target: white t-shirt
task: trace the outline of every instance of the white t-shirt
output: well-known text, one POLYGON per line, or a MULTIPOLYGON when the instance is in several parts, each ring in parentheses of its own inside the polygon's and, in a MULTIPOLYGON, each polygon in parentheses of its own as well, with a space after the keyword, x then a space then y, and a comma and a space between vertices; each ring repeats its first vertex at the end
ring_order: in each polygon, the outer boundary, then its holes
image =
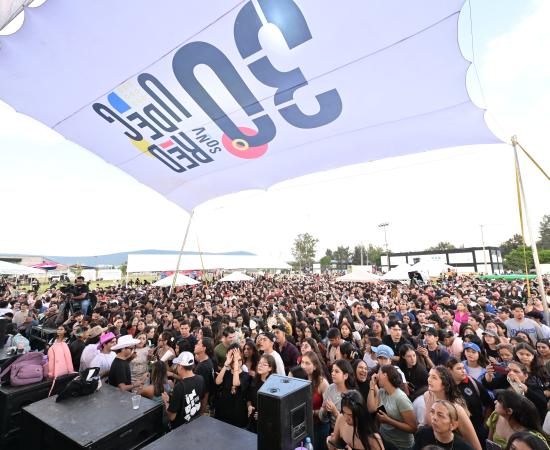
POLYGON ((100 373, 108 372, 110 369, 112 363, 116 356, 115 352, 110 352, 109 354, 101 353, 98 354, 93 358, 89 367, 100 367, 100 373))
POLYGON ((88 344, 84 349, 81 355, 79 370, 81 371, 90 367, 94 367, 91 364, 93 360, 101 351, 97 348, 97 344, 88 344))
POLYGON ((277 351, 273 350, 270 354, 275 360, 277 369, 277 374, 280 375, 286 375, 283 361, 280 355, 277 351))

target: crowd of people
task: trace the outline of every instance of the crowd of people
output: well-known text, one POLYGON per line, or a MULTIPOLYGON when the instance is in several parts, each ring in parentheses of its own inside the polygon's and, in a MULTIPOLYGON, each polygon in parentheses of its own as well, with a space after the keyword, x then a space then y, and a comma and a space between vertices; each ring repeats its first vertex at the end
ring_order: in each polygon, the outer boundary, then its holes
POLYGON ((227 283, 204 283, 174 291, 140 282, 95 289, 79 279, 69 292, 51 288, 40 294, 34 289, 20 290, 6 282, 0 292, 0 314, 11 323, 6 345, 27 352, 32 327, 57 328, 57 334, 48 344, 48 355, 64 355, 64 370, 78 371, 97 366, 104 381, 123 390, 136 392, 163 405, 165 430, 184 425, 203 413, 256 433, 258 417, 258 391, 272 373, 310 380, 315 449, 422 449, 479 450, 483 449, 550 450, 550 438, 544 430, 550 396, 550 328, 544 321, 542 301, 532 285, 529 291, 524 281, 492 281, 454 275, 423 285, 384 282, 371 284, 337 283, 331 275, 264 275, 249 282, 227 283))

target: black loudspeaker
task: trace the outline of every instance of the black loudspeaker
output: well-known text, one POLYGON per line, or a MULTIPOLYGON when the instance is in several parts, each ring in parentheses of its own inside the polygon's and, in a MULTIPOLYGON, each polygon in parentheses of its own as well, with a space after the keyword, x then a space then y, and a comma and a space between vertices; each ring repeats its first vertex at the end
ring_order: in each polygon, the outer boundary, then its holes
POLYGON ((276 375, 271 375, 266 381, 258 392, 258 419, 257 423, 258 443, 258 449, 265 450, 287 450, 296 448, 308 435, 313 439, 312 386, 309 381, 300 379, 276 375))

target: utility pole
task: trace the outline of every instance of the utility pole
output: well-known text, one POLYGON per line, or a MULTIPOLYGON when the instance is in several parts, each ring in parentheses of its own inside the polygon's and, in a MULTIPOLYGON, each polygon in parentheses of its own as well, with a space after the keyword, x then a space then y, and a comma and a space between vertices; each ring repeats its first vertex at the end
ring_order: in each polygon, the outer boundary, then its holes
POLYGON ((483 230, 484 226, 483 224, 480 225, 481 233, 482 244, 484 259, 484 269, 485 275, 489 275, 488 271, 487 270, 487 260, 485 247, 484 234, 483 230))
POLYGON ((386 222, 378 225, 379 228, 383 228, 384 232, 384 236, 385 242, 386 253, 389 253, 388 246, 387 237, 387 233, 386 228, 390 225, 388 224, 390 223, 386 222))

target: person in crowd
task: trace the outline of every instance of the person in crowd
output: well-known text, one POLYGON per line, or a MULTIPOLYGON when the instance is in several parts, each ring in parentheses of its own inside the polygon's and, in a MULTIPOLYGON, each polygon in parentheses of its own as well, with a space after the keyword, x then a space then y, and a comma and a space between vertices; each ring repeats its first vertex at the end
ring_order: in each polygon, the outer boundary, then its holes
MULTIPOLYGON (((134 337, 139 341, 135 349, 133 357, 130 361, 130 365, 131 375, 132 384, 136 384, 139 380, 143 379, 143 376, 147 373, 149 357, 152 355, 153 349, 147 346, 146 334, 140 333, 134 337)), ((131 336, 133 335, 130 333, 128 334, 131 336)))
POLYGON ((249 421, 247 429, 252 432, 257 432, 257 420, 258 416, 257 407, 258 406, 257 402, 258 392, 267 379, 270 375, 276 373, 276 363, 274 358, 270 355, 264 354, 261 357, 257 365, 257 370, 250 384, 247 394, 247 410, 249 421))
MULTIPOLYGON (((465 440, 470 443, 475 450, 481 450, 482 448, 473 425, 469 417, 469 411, 467 410, 466 403, 461 395, 449 369, 443 366, 437 366, 430 370, 428 380, 428 391, 424 394, 425 406, 425 411, 431 411, 431 407, 434 402, 438 400, 447 400, 455 405, 458 413, 458 431, 465 440)), ((431 418, 429 413, 424 414, 424 425, 431 426, 431 418)))
POLYGON ((205 336, 204 336, 195 344, 194 353, 196 364, 194 372, 202 377, 204 381, 204 386, 203 395, 201 399, 201 411, 202 413, 206 412, 209 404, 215 393, 215 372, 214 351, 213 339, 205 336))
POLYGON ((312 403, 314 426, 314 448, 318 449, 326 448, 325 440, 330 432, 330 428, 329 423, 321 420, 320 415, 320 411, 323 404, 323 397, 329 386, 328 382, 324 375, 325 371, 320 358, 315 352, 310 351, 302 354, 301 366, 307 374, 307 378, 312 384, 312 403))
POLYGON ((113 361, 109 370, 108 381, 109 384, 124 391, 130 391, 134 389, 140 389, 143 385, 147 374, 144 374, 141 379, 134 384, 131 378, 130 360, 134 355, 136 349, 136 345, 140 342, 138 339, 134 339, 131 335, 124 335, 119 338, 116 345, 111 348, 117 354, 113 361))
POLYGON ((83 351, 81 356, 79 370, 81 371, 91 367, 91 362, 93 359, 100 351, 98 347, 100 336, 106 331, 97 325, 88 330, 86 345, 83 351))
POLYGON ((364 354, 363 359, 366 363, 370 370, 374 368, 379 364, 376 357, 376 351, 372 349, 375 349, 382 345, 382 340, 376 337, 364 337, 364 354))
POLYGON ((71 342, 69 346, 70 351, 72 360, 72 364, 75 370, 78 371, 80 370, 80 360, 84 349, 86 345, 87 334, 88 330, 85 326, 78 326, 75 331, 75 335, 76 339, 71 342))
POLYGON ((388 323, 389 334, 385 336, 382 340, 383 344, 389 347, 393 350, 394 355, 393 359, 396 363, 400 358, 400 351, 401 347, 410 343, 403 335, 403 330, 400 323, 396 320, 393 320, 388 323))
POLYGON ((280 355, 274 348, 274 346, 276 339, 274 334, 270 332, 264 332, 258 335, 256 342, 258 350, 263 354, 267 354, 273 356, 276 362, 278 375, 286 375, 284 363, 280 355))
POLYGON ((222 335, 220 341, 216 346, 214 350, 215 360, 217 364, 218 369, 220 369, 224 366, 227 352, 231 344, 235 342, 236 335, 235 330, 233 327, 226 326, 223 330, 222 335))
POLYGON ((487 358, 498 358, 498 352, 497 348, 500 343, 500 339, 496 331, 489 330, 485 330, 483 333, 482 342, 484 351, 487 358))
POLYGON ((287 373, 290 368, 294 367, 298 364, 297 360, 300 353, 296 346, 287 340, 286 334, 285 327, 281 325, 276 325, 272 327, 273 333, 275 335, 276 341, 274 348, 281 357, 284 367, 284 372, 287 373))
POLYGON ((90 367, 100 367, 100 377, 108 377, 111 365, 116 356, 112 348, 116 343, 116 337, 113 332, 108 332, 100 337, 100 340, 98 345, 99 353, 91 360, 90 367))
POLYGON ((509 437, 507 445, 505 450, 547 450, 550 448, 545 438, 539 436, 535 433, 523 431, 519 431, 514 433, 509 437))
POLYGON ((175 347, 176 341, 173 335, 169 331, 164 331, 158 338, 157 343, 157 347, 154 353, 155 353, 156 359, 163 361, 168 362, 172 361, 176 356, 175 347))
POLYGON ((341 405, 341 414, 338 415, 333 432, 327 439, 327 445, 329 450, 334 450, 342 448, 348 448, 360 450, 384 450, 384 445, 375 423, 370 414, 368 414, 365 400, 361 394, 355 390, 351 390, 342 394, 341 405))
POLYGON ((336 360, 337 358, 337 351, 339 347, 343 341, 341 337, 340 330, 337 328, 332 328, 328 330, 327 336, 329 343, 326 354, 326 359, 330 367, 336 360))
POLYGON ((355 359, 352 364, 354 371, 356 382, 357 390, 363 397, 366 404, 368 396, 369 387, 368 372, 368 367, 365 361, 359 359, 355 359))
POLYGON ((459 427, 459 418, 456 405, 446 400, 437 400, 431 406, 429 413, 431 426, 423 427, 416 433, 415 437, 414 450, 420 450, 432 445, 442 449, 455 450, 473 450, 473 447, 458 434, 453 432, 459 427))
POLYGON ((173 384, 169 381, 167 376, 168 372, 167 363, 162 361, 155 361, 152 365, 150 380, 150 383, 143 388, 140 393, 144 397, 150 399, 159 404, 163 407, 163 428, 166 433, 168 430, 168 418, 162 395, 165 393, 169 396, 173 388, 173 384))
POLYGON ((466 407, 470 415, 470 419, 475 429, 480 443, 484 443, 488 435, 488 431, 484 423, 487 413, 492 409, 493 401, 489 393, 482 383, 467 374, 464 365, 459 359, 452 357, 448 361, 446 366, 451 372, 453 379, 465 401, 466 407))
POLYGON ((542 339, 537 341, 536 346, 537 353, 540 359, 540 361, 545 367, 548 373, 550 373, 550 340, 546 339, 542 339))
POLYGON ((495 404, 495 410, 487 420, 487 424, 489 431, 489 439, 504 448, 506 447, 509 439, 515 432, 525 431, 536 435, 548 443, 541 428, 541 421, 536 407, 529 399, 512 390, 502 390, 497 392, 495 404))
POLYGON ((463 364, 466 371, 467 375, 477 380, 481 380, 484 376, 486 371, 487 361, 484 354, 479 346, 475 343, 471 342, 464 343, 464 353, 465 359, 463 360, 463 364))
POLYGON ((549 388, 550 382, 550 376, 545 366, 541 360, 536 350, 529 343, 518 343, 514 348, 514 359, 525 365, 529 374, 530 381, 538 383, 546 390, 549 388))
POLYGON ((508 332, 508 336, 512 338, 516 336, 519 331, 525 332, 529 337, 532 345, 534 345, 538 339, 543 339, 544 336, 540 327, 534 320, 525 318, 525 313, 524 306, 520 303, 514 303, 511 308, 514 317, 509 319, 504 322, 508 332))
POLYGON ((345 392, 356 387, 354 373, 352 366, 347 360, 339 359, 333 363, 331 374, 332 382, 323 394, 323 403, 319 411, 319 417, 321 421, 330 422, 331 431, 334 427, 337 416, 340 412, 341 404, 341 395, 345 392))
POLYGON ((418 353, 424 357, 424 359, 429 369, 438 365, 443 365, 447 362, 449 355, 445 347, 439 344, 439 332, 434 328, 428 327, 424 334, 424 342, 420 343, 417 349, 418 353))
POLYGON ((48 375, 50 378, 54 378, 74 372, 74 369, 70 351, 66 341, 66 336, 67 332, 64 326, 60 325, 57 329, 56 339, 52 345, 48 348, 48 375))
POLYGON ((259 352, 253 340, 247 338, 243 347, 243 354, 244 364, 247 368, 247 370, 250 376, 253 377, 255 376, 258 362, 259 362, 260 356, 259 352))
POLYGON ((164 389, 161 394, 165 407, 167 416, 172 430, 180 426, 188 423, 200 416, 201 404, 201 397, 203 396, 204 384, 203 378, 193 372, 195 361, 192 353, 188 352, 182 352, 179 356, 172 361, 178 376, 178 380, 170 394, 164 389))
POLYGON ((380 435, 382 436, 385 448, 412 449, 414 445, 414 434, 417 430, 417 423, 412 404, 410 400, 407 396, 400 388, 402 381, 401 377, 394 366, 390 365, 380 367, 379 372, 371 377, 370 386, 367 402, 368 411, 371 413, 376 413, 378 421, 380 422, 380 435))
POLYGON ((398 366, 404 374, 409 388, 409 396, 411 396, 418 390, 427 385, 428 373, 423 357, 417 353, 413 346, 409 344, 405 344, 400 349, 400 356, 398 366))
POLYGON ((242 355, 239 344, 235 343, 229 347, 224 364, 220 371, 215 378, 215 383, 218 388, 217 393, 215 409, 215 414, 216 418, 230 424, 241 428, 248 425, 247 395, 251 379, 248 373, 243 371, 242 355))

